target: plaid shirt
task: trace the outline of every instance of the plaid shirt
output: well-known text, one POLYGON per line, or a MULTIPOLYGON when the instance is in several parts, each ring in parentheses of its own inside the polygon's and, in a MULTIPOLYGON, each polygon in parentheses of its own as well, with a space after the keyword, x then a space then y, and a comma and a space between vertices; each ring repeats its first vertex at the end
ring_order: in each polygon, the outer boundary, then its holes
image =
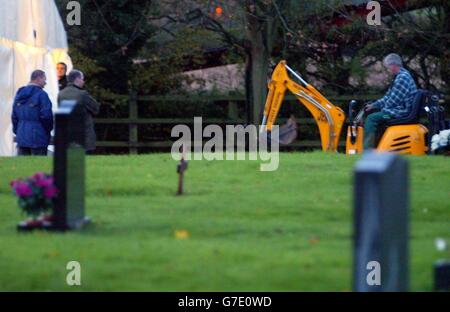
POLYGON ((410 73, 405 69, 401 68, 400 72, 396 75, 395 79, 392 84, 385 96, 378 100, 373 103, 374 107, 378 108, 383 112, 388 114, 395 118, 399 118, 407 116, 410 112, 412 108, 414 99, 417 89, 416 85, 410 73))

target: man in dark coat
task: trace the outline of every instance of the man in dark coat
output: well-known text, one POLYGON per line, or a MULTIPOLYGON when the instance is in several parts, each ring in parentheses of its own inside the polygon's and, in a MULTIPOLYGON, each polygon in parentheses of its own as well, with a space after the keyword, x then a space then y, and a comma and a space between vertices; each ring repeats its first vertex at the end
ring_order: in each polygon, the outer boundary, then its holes
POLYGON ((60 91, 64 89, 67 85, 67 78, 66 74, 67 72, 67 66, 65 63, 61 62, 59 62, 56 67, 57 69, 58 84, 59 88, 60 91))
POLYGON ((35 70, 31 75, 30 82, 28 85, 20 88, 17 93, 14 100, 12 116, 13 132, 16 136, 16 139, 19 155, 47 155, 47 150, 50 139, 50 133, 53 128, 53 121, 52 104, 47 94, 43 89, 46 84, 46 76, 44 71, 40 70, 35 70))
POLYGON ((85 83, 84 78, 84 74, 80 71, 76 70, 72 70, 67 77, 68 83, 67 87, 59 93, 58 98, 58 105, 60 105, 62 101, 69 100, 74 100, 83 106, 85 114, 85 148, 88 154, 92 154, 96 147, 96 135, 94 125, 93 116, 99 114, 99 104, 91 97, 87 91, 83 89, 85 83))

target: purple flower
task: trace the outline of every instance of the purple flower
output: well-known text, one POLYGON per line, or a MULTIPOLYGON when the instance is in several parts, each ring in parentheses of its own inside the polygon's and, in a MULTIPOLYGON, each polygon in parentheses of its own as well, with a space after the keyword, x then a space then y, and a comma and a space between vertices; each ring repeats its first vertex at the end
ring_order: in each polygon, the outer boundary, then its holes
POLYGON ((10 185, 18 198, 19 207, 27 214, 35 217, 44 212, 48 211, 53 205, 52 199, 56 197, 58 193, 58 189, 54 186, 54 180, 52 176, 42 173, 37 173, 31 177, 24 179, 11 180, 10 185))
POLYGON ((26 183, 21 181, 15 181, 14 185, 13 187, 15 191, 17 196, 22 197, 28 197, 33 195, 33 191, 31 187, 26 183))
POLYGON ((53 178, 49 177, 50 178, 45 178, 37 180, 36 180, 35 184, 36 186, 45 188, 50 186, 53 185, 53 178))
POLYGON ((10 187, 14 190, 15 190, 17 183, 21 181, 19 180, 12 180, 10 183, 10 187))
POLYGON ((56 196, 58 192, 57 188, 51 185, 47 187, 46 187, 44 191, 44 197, 48 199, 52 199, 52 198, 56 197, 56 196))
POLYGON ((32 178, 32 180, 38 182, 36 181, 45 180, 47 178, 46 174, 42 172, 39 172, 35 174, 32 178))

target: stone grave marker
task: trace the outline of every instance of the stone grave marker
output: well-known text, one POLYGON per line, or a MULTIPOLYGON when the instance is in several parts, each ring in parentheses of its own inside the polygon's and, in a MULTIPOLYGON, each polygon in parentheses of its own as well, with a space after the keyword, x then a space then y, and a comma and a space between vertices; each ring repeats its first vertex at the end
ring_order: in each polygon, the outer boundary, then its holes
POLYGON ((59 192, 54 204, 53 219, 53 225, 56 230, 62 230, 79 229, 90 220, 85 215, 85 151, 84 147, 85 135, 84 109, 74 101, 63 101, 55 114, 55 136, 54 173, 55 184, 59 192))
POLYGON ((354 253, 353 286, 354 291, 370 292, 389 291, 408 291, 408 275, 409 259, 408 255, 409 225, 409 187, 408 164, 406 159, 394 154, 370 152, 363 154, 362 159, 355 165, 354 188, 354 253))

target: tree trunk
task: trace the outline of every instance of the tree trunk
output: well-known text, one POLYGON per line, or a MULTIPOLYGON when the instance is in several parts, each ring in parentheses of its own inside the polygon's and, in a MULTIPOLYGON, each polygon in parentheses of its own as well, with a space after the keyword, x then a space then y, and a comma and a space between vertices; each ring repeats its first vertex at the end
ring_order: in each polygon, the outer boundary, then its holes
MULTIPOLYGON (((443 49, 443 54, 441 57, 440 72, 441 70, 441 78, 445 83, 448 93, 450 90, 450 51, 446 48, 443 49)), ((447 0, 443 0, 442 5, 444 16, 444 25, 443 34, 450 34, 450 4, 447 0)), ((448 46, 448 39, 444 39, 447 41, 443 43, 444 48, 448 46)))
POLYGON ((252 123, 259 125, 262 119, 263 111, 265 103, 267 92, 267 80, 269 61, 270 54, 260 40, 255 40, 252 45, 251 79, 252 106, 252 123))
POLYGON ((247 25, 247 37, 250 42, 249 53, 247 61, 247 65, 246 74, 250 74, 250 77, 247 77, 246 87, 247 97, 250 101, 250 123, 257 125, 261 123, 267 92, 267 79, 269 62, 272 50, 274 33, 274 28, 275 19, 270 14, 270 12, 265 12, 264 18, 259 18, 250 8, 246 15, 247 25))

